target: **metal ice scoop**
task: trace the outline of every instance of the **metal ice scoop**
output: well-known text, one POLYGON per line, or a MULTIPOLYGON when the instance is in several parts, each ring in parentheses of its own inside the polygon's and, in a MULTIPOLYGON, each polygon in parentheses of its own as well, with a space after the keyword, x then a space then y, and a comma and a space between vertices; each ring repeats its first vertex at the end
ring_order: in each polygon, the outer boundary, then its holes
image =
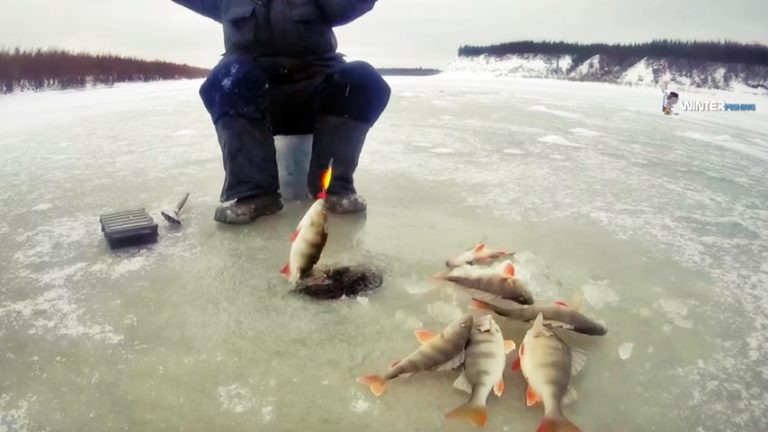
POLYGON ((173 210, 161 211, 162 216, 170 223, 175 224, 180 226, 181 222, 179 214, 182 209, 185 205, 190 194, 186 193, 182 199, 178 203, 173 210))

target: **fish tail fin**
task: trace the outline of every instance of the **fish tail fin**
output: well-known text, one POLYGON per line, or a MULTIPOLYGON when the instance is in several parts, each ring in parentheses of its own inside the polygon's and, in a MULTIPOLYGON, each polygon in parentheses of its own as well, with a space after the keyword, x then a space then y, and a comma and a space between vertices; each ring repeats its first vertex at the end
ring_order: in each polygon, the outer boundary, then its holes
POLYGON ((368 385, 372 393, 377 396, 381 396, 384 392, 386 388, 386 381, 381 376, 375 375, 369 375, 365 376, 357 377, 357 382, 363 384, 368 385))
POLYGON ((464 419, 469 421, 476 426, 483 427, 487 425, 488 421, 488 414, 486 406, 477 406, 467 403, 449 412, 445 416, 447 419, 454 420, 464 419))
POLYGON ((432 276, 432 279, 437 280, 447 280, 447 277, 448 273, 446 272, 438 272, 432 276))
POLYGON ((582 432, 579 428, 569 420, 563 416, 553 417, 545 416, 542 420, 537 429, 536 432, 582 432))

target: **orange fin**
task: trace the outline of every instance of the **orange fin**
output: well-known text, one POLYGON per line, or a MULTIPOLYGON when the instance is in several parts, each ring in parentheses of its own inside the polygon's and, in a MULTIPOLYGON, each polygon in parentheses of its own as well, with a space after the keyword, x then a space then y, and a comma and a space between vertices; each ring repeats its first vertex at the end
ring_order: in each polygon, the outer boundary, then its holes
POLYGON ((505 387, 504 381, 502 377, 494 386, 494 389, 493 389, 496 396, 501 397, 503 394, 505 387))
POLYGON ((290 270, 289 263, 286 263, 284 267, 281 269, 280 273, 287 279, 289 279, 291 274, 290 270))
POLYGON ((490 308, 488 304, 482 301, 473 298, 470 302, 469 307, 470 309, 477 310, 490 310, 490 308))
POLYGON ((541 402, 541 399, 539 395, 532 389, 530 385, 527 387, 526 394, 526 403, 528 407, 529 407, 541 402))
POLYGON ((516 346, 515 342, 511 340, 505 340, 504 343, 504 349, 507 354, 515 350, 516 346))
POLYGON ((521 361, 519 354, 514 360, 511 366, 511 368, 513 371, 517 371, 521 369, 521 365, 520 361, 521 361))
POLYGON ((563 301, 555 301, 554 304, 558 306, 567 308, 569 307, 568 304, 563 301))
POLYGON ((418 341, 424 344, 428 342, 435 337, 436 337, 436 334, 428 330, 420 329, 422 330, 416 330, 414 333, 418 341))
POLYGON ((579 428, 567 419, 563 417, 564 418, 558 418, 544 417, 538 427, 536 432, 582 432, 579 428))
POLYGON ((480 243, 476 245, 474 249, 475 252, 480 252, 486 248, 486 244, 484 243, 480 243))
POLYGON ((368 385, 372 393, 377 396, 381 396, 385 390, 386 386, 385 380, 381 377, 377 375, 369 375, 365 376, 357 377, 357 382, 363 384, 368 385))
POLYGON ((445 415, 446 418, 452 420, 465 419, 480 427, 485 427, 488 422, 488 415, 486 407, 473 407, 466 404, 451 411, 445 415))
POLYGON ((294 242, 299 235, 301 228, 297 228, 292 234, 289 241, 294 242))
POLYGON ((505 275, 509 277, 514 277, 515 275, 515 269, 514 265, 510 262, 505 266, 504 271, 505 275))

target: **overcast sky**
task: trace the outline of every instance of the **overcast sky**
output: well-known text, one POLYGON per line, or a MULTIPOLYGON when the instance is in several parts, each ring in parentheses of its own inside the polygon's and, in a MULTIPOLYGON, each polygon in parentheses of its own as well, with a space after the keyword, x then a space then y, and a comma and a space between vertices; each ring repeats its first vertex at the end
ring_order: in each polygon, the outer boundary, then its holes
MULTIPOLYGON (((455 57, 458 46, 465 44, 484 44, 523 39, 592 42, 615 42, 644 41, 656 38, 719 39, 768 43, 768 0, 392 0, 379 0, 373 11, 359 20, 337 30, 341 51, 353 58, 365 59, 378 66, 445 66, 455 57)), ((111 52, 147 58, 156 58, 205 66, 213 65, 223 50, 220 26, 167 0, 0 0, 0 46, 46 47, 52 46, 99 52, 111 52)))

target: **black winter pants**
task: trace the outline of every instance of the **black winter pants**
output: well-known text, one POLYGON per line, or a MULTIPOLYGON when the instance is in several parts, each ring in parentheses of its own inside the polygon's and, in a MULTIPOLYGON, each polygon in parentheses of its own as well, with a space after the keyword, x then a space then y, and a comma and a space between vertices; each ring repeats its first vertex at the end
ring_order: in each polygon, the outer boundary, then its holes
MULTIPOLYGON (((390 94, 389 86, 372 66, 363 62, 342 63, 333 71, 296 82, 272 77, 265 73, 255 58, 248 56, 228 55, 214 68, 200 90, 200 95, 216 127, 222 149, 226 178, 221 197, 222 201, 254 195, 277 193, 278 178, 273 135, 314 134, 313 156, 345 153, 334 158, 334 169, 341 177, 348 176, 348 181, 333 181, 329 193, 342 194, 355 192, 351 180, 365 136, 360 130, 372 126, 386 107, 390 94), (333 125, 333 131, 325 131, 327 123, 333 125), (339 166, 337 161, 344 161, 345 166, 339 166), (329 123, 322 118, 334 118, 329 123)), ((314 179, 308 179, 310 186, 314 179)))

